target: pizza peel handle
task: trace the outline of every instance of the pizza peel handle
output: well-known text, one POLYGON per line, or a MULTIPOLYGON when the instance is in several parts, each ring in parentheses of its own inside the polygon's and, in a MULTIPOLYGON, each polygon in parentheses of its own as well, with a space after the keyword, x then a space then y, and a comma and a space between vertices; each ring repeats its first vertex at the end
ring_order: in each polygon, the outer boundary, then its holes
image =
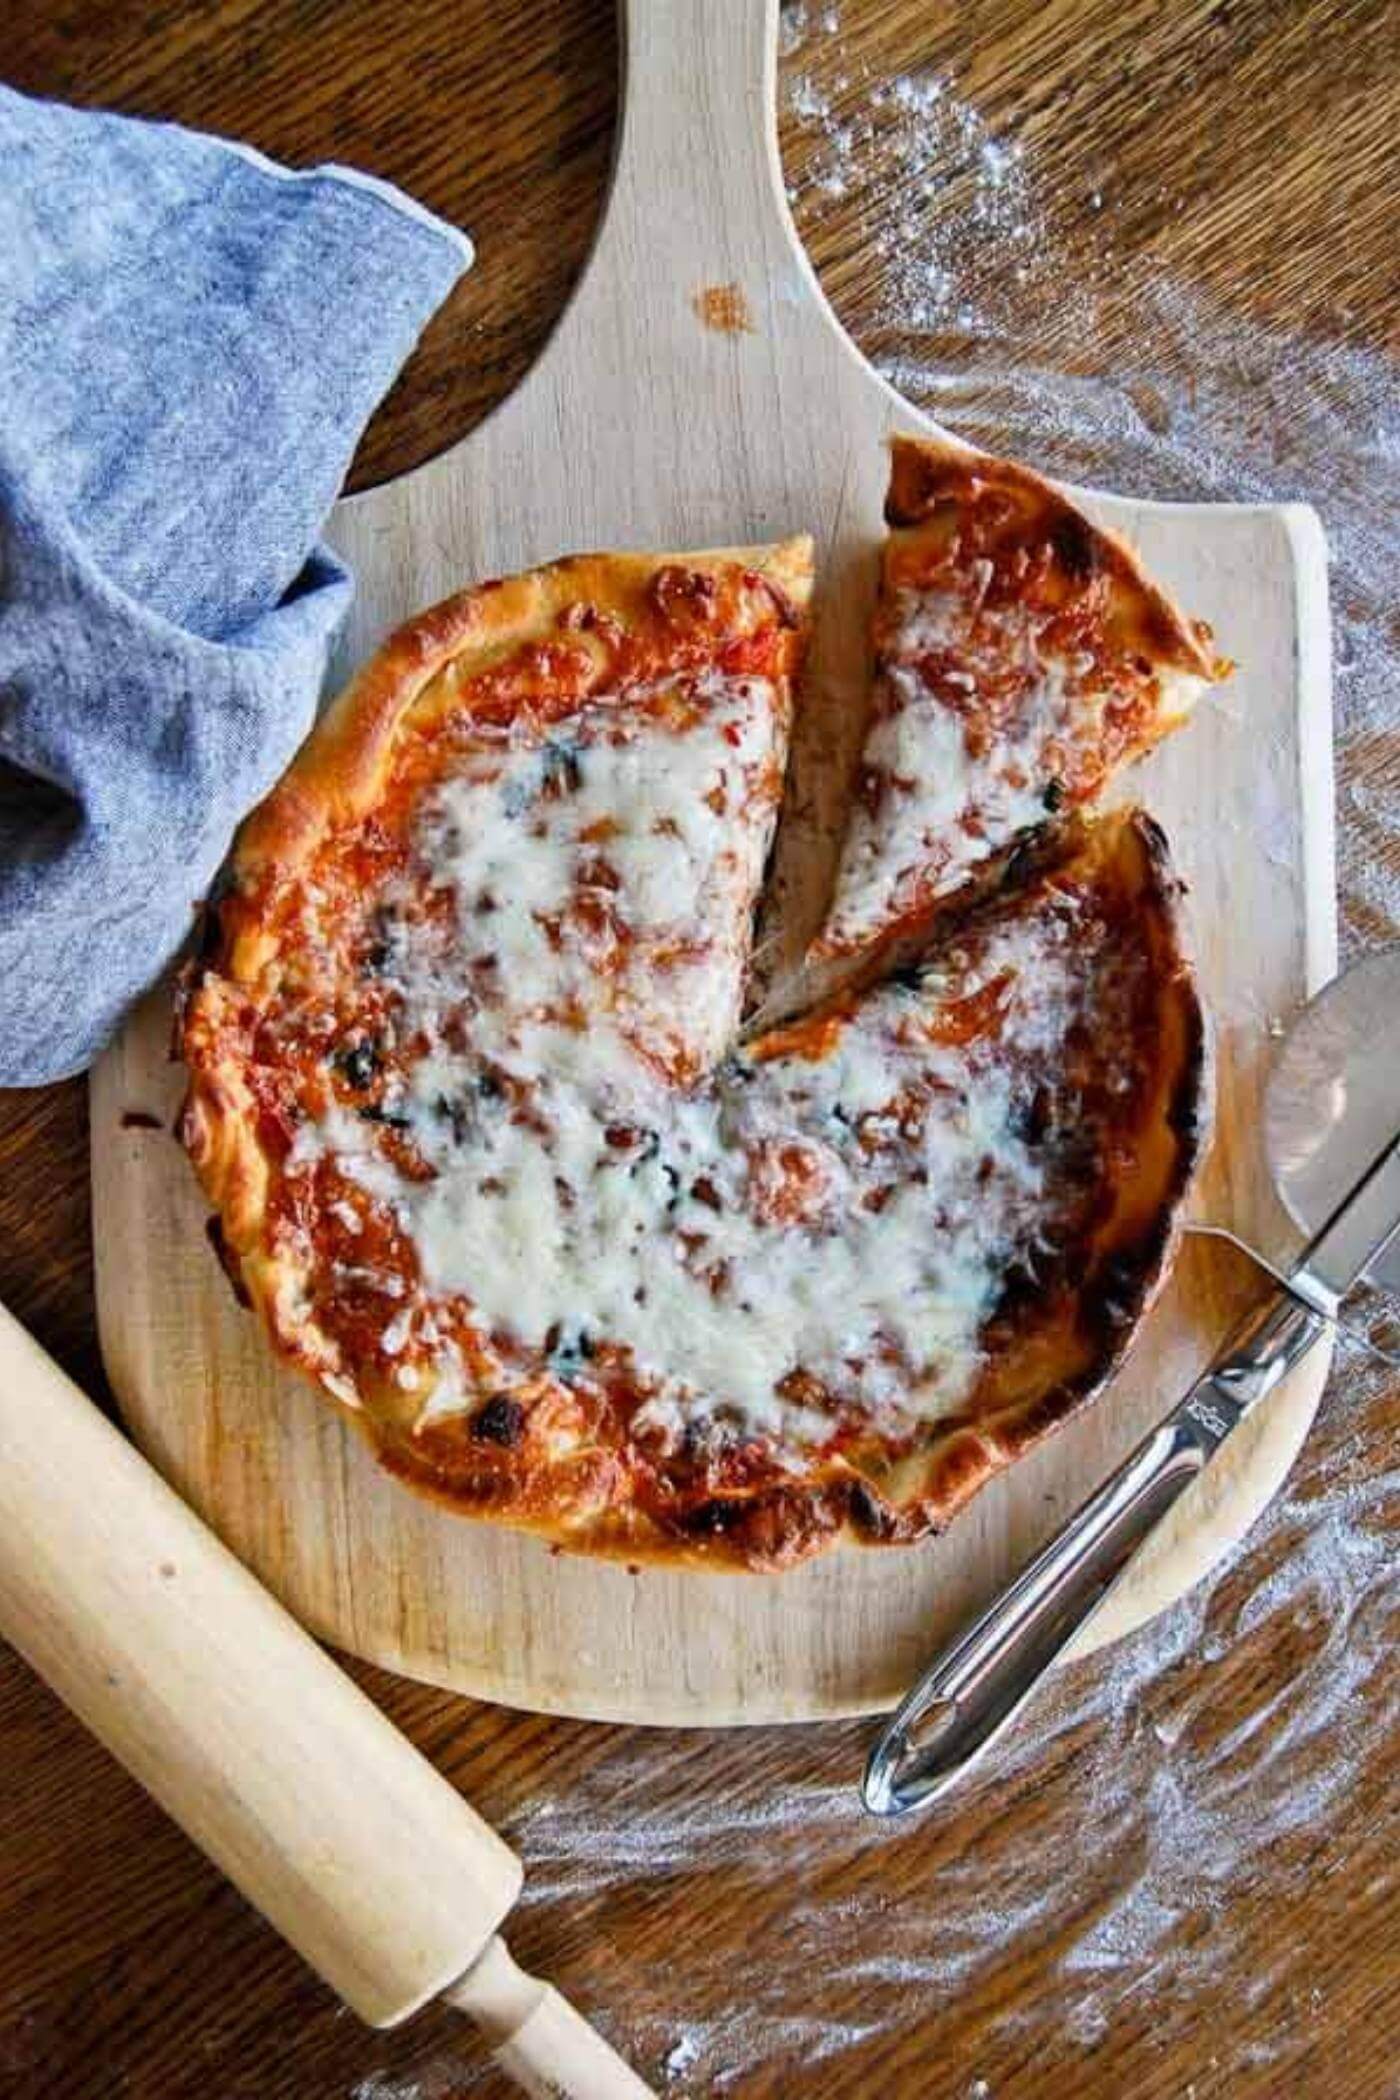
POLYGON ((556 1992, 517 1970, 494 1931, 517 1897, 523 1875, 514 1854, 164 1483, 2 1307, 0 1311, 0 1632, 353 2010, 372 2025, 392 2025, 455 1985, 457 2003, 484 2027, 502 2065, 526 2090, 576 2100, 633 2100, 647 2089, 556 1992))

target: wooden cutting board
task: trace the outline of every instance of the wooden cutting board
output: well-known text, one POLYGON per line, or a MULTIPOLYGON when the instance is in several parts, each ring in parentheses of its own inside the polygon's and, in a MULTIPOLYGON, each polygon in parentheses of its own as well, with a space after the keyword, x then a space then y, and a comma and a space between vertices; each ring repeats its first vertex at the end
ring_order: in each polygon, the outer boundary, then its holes
MULTIPOLYGON (((1258 1282, 1218 1244, 1189 1242, 1123 1373, 1098 1405, 984 1493, 945 1538, 902 1552, 843 1551, 777 1579, 644 1571, 561 1558, 536 1541, 454 1519, 386 1479, 353 1432, 300 1381, 280 1372, 212 1257, 194 1177, 169 1135, 181 1080, 168 1061, 169 993, 151 997, 94 1075, 92 1137, 99 1313, 108 1369, 131 1430, 148 1455, 305 1622, 340 1646, 405 1673, 514 1705, 609 1718, 717 1725, 865 1711, 891 1703, 933 1646, 1013 1571, 1174 1397, 1258 1282)), ((820 555, 817 629, 782 867, 787 930, 794 943, 810 923, 860 715, 888 432, 932 428, 866 366, 837 327, 794 235, 783 194, 773 116, 777 0, 627 0, 625 106, 610 204, 587 272, 557 332, 524 383, 476 433, 424 469, 337 507, 331 535, 355 566, 359 589, 341 673, 403 616, 470 581, 599 545, 698 547, 814 530, 820 555)), ((1325 547, 1313 513, 1298 507, 1170 507, 1094 496, 1090 508, 1129 537, 1192 614, 1208 618, 1240 672, 1130 783, 1165 825, 1190 884, 1201 980, 1217 1029, 1217 1135, 1194 1211, 1277 1247, 1283 1224, 1262 1170, 1256 1120, 1273 1031, 1336 966, 1325 547)), ((1277 1488, 1313 1416, 1326 1366, 1315 1360, 1234 1441, 1089 1631, 1090 1644, 1113 1637, 1181 1593, 1244 1531, 1277 1488)))

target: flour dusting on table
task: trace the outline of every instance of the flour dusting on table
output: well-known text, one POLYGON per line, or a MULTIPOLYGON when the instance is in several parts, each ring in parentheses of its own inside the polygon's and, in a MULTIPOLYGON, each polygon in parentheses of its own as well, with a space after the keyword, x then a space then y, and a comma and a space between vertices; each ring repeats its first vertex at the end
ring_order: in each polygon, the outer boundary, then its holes
POLYGON ((800 177, 789 186, 790 201, 803 226, 834 200, 865 201, 876 186, 882 193, 864 231, 867 252, 879 260, 889 307, 911 329, 948 324, 974 328, 996 311, 1009 312, 1033 276, 1048 228, 1018 140, 996 134, 959 88, 954 73, 932 69, 865 84, 854 114, 845 105, 853 80, 844 68, 807 71, 803 62, 812 45, 814 19, 830 36, 839 21, 835 9, 798 9, 788 19, 789 66, 784 81, 784 114, 813 148, 800 177))
MULTIPOLYGON (((1394 1376, 1344 1341, 1319 1423, 1283 1495, 1213 1581, 1109 1654, 1067 1671, 948 1812, 890 1828, 864 1816, 855 1791, 870 1731, 863 1725, 804 1727, 780 1735, 599 1731, 588 1776, 563 1799, 526 1788, 505 1831, 527 1862, 524 1924, 542 1947, 592 1945, 591 1986, 646 2073, 668 2095, 798 2090, 880 2091, 880 2044, 916 2026, 933 2038, 953 1993, 986 2039, 978 2062, 930 2061, 928 2100, 996 2100, 1025 2093, 1037 2035, 1068 2036, 1084 2053, 1200 1998, 1236 1934, 1272 1948, 1232 2021, 1202 2033, 1193 2093, 1206 2100, 1262 2064, 1279 2093, 1329 2019, 1329 1953, 1278 1927, 1300 1889, 1329 1866, 1329 1834, 1377 1827, 1392 1810, 1400 1689, 1391 1661, 1400 1636, 1394 1376), (676 1922, 676 1962, 641 1974, 607 1944, 609 1911, 623 1894, 676 1922), (914 1847, 935 1903, 899 1902, 886 1867, 914 1847), (728 1928, 706 1929, 710 1877, 724 1870, 728 1928), (733 1969, 734 1914, 745 1917, 746 1970, 733 1969), (719 2002, 723 2018, 695 2018, 694 2006, 719 2002)), ((1400 641, 1392 610, 1400 567, 1400 374, 1377 357, 1250 327, 1114 249, 1112 181, 1073 199, 1045 195, 1033 157, 981 115, 950 67, 893 81, 855 78, 836 7, 806 4, 785 9, 782 98, 794 207, 803 237, 818 248, 826 215, 859 199, 864 242, 882 263, 883 306, 861 340, 903 392, 961 433, 1067 477, 1154 496, 1228 500, 1306 498, 1321 510, 1334 557, 1339 850, 1344 955, 1400 938, 1400 641), (1072 212, 1094 216, 1099 270, 1080 270, 1068 324, 1057 232, 1072 212), (1094 319, 1129 285, 1135 347, 1099 350, 1094 319), (1082 356, 1055 353, 1067 326, 1083 329, 1082 356)), ((1373 1917, 1400 1886, 1400 1858, 1375 1850, 1353 1896, 1373 1917)), ((459 2062, 454 2095, 478 2082, 459 2062)))

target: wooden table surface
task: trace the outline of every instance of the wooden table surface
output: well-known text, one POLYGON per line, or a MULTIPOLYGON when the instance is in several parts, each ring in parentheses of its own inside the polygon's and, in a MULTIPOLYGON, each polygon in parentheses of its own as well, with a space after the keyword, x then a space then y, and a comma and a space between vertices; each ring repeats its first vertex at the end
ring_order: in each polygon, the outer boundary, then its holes
MULTIPOLYGON (((540 1891, 512 1935, 518 1953, 597 2013, 657 2082, 684 2093, 965 2096, 1299 2096, 1400 2095, 1400 1886, 1394 1770, 1400 1767, 1400 1663, 1387 1663, 1357 1692, 1370 1730, 1346 1788, 1319 1787, 1316 1823, 1232 1878, 1228 1900, 1156 1934, 1149 1958, 1124 1949, 1121 2015, 1097 2028, 1066 2016, 1056 1917, 1016 1933, 965 1989, 880 1963, 888 1919, 928 1917, 933 1948, 942 1890, 984 1860, 988 1912, 1014 1895, 1019 1861, 1065 1830, 1093 1831, 1097 1797, 1086 1776, 1094 1690, 1041 1757, 1021 1755, 968 1795, 960 1813, 877 1841, 851 1804, 865 1731, 846 1727, 681 1740, 503 1714, 360 1670, 375 1697, 523 1850, 540 1891), (546 1832, 584 1802, 574 1845, 543 1841, 546 1832), (637 1841, 609 1850, 600 1802, 637 1841), (1189 1989, 1162 1976, 1180 1954, 1189 1989), (782 2013, 744 2023, 758 1998, 782 2013)), ((1370 354, 1391 350, 1398 301, 1393 140, 1400 121, 1400 16, 1382 0, 997 0, 973 10, 927 0, 845 0, 834 36, 823 4, 788 8, 787 34, 807 71, 783 132, 800 224, 841 317, 870 353, 895 358, 906 345, 871 216, 911 208, 895 181, 830 180, 833 137, 883 78, 942 71, 997 138, 1033 151, 1070 271, 1095 283, 1092 332, 1074 298, 1044 302, 1042 364, 1087 373, 1135 358, 1145 273, 1186 286, 1235 319, 1370 354), (830 120, 811 122, 812 83, 830 120)), ((334 158, 389 176, 474 233, 480 261, 440 314, 360 448, 357 485, 403 470, 470 429, 527 369, 577 276, 602 199, 614 119, 615 37, 608 0, 144 0, 8 0, 0 75, 27 90, 235 133, 296 164, 334 158)), ((297 2100, 437 2100, 500 2089, 450 2015, 430 2012, 398 2035, 368 2035, 337 2007, 12 1656, 0 1656, 0 2089, 20 2095, 297 2100)), ((103 1395, 91 1287, 84 1087, 80 1082, 0 1097, 0 1295, 91 1391, 103 1395)), ((1241 1610, 1266 1573, 1267 1542, 1237 1564, 1211 1598, 1210 1728, 1245 1740, 1298 1664, 1295 1618, 1241 1610)), ((1303 1502, 1338 1464, 1378 1468, 1400 1422, 1400 1381, 1371 1380, 1362 1414, 1327 1405, 1299 1475, 1303 1502)), ((1374 737, 1343 768, 1344 826, 1360 780, 1380 814, 1369 849, 1397 871, 1396 748, 1374 737)), ((1364 885, 1343 893, 1343 940, 1375 943, 1400 931, 1364 885)), ((975 370, 979 345, 952 313, 920 334, 921 357, 975 370)), ((976 171, 953 159, 918 210, 965 212, 976 171)), ((1176 1687, 1198 1688, 1207 1663, 1188 1649, 1167 1672, 1176 1687)), ((1400 1543, 1400 1496, 1381 1497, 1381 1536, 1400 1543)), ((1087 1855, 1084 1886, 1065 1885, 1066 1908, 1098 1900, 1087 1855)))

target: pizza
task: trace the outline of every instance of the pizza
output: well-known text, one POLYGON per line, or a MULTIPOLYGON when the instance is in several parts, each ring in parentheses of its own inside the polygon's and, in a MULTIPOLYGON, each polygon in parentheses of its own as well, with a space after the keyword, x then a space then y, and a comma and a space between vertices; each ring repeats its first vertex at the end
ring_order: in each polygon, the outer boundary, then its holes
POLYGON ((279 1351, 355 1422, 398 1478, 457 1510, 629 1561, 778 1571, 837 1541, 909 1542, 941 1527, 982 1482, 1069 1414, 1109 1376, 1161 1275, 1205 1122, 1203 1032, 1164 838, 1142 812, 1057 817, 889 959, 879 941, 823 1000, 773 1026, 748 1023, 751 933, 780 804, 812 583, 809 543, 716 553, 579 558, 466 592, 400 629, 332 708, 242 835, 182 998, 180 1045, 190 1078, 181 1132, 212 1205, 215 1249, 279 1351))
POLYGON ((899 932, 994 869, 995 858, 1049 816, 1093 802, 1119 772, 1186 720, 1204 689, 1229 668, 1214 657, 1207 628, 1189 623, 1147 575, 1127 543, 1092 524, 1061 492, 1024 467, 942 441, 896 438, 886 508, 888 527, 874 627, 875 678, 871 711, 833 903, 813 953, 818 958, 847 954, 899 932))

